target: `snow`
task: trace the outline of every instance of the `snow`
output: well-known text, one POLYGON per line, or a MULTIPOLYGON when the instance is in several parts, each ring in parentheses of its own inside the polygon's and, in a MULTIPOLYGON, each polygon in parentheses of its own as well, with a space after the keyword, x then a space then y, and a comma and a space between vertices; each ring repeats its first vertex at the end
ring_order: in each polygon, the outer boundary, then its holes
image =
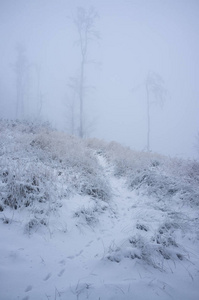
MULTIPOLYGON (((68 182, 64 182, 66 177, 54 176, 59 179, 56 186, 58 198, 54 201, 56 190, 52 189, 54 193, 50 205, 44 217, 38 213, 45 209, 46 202, 42 203, 36 200, 34 205, 26 208, 22 206, 17 209, 7 206, 0 213, 0 234, 1 238, 0 255, 0 299, 7 300, 55 299, 80 300, 84 299, 99 300, 165 299, 195 300, 199 298, 199 261, 198 206, 181 204, 177 194, 170 200, 165 196, 161 201, 156 199, 153 193, 149 194, 144 193, 144 189, 135 189, 129 188, 129 183, 125 176, 115 176, 115 165, 103 151, 90 150, 93 163, 98 168, 103 186, 110 198, 101 199, 92 194, 81 193, 78 188, 72 190, 72 182, 73 174, 67 177, 68 182), (71 190, 67 195, 63 193, 67 188, 71 190)), ((5 181, 1 186, 1 196, 5 194, 5 181)), ((88 180, 79 173, 81 180, 88 180)))

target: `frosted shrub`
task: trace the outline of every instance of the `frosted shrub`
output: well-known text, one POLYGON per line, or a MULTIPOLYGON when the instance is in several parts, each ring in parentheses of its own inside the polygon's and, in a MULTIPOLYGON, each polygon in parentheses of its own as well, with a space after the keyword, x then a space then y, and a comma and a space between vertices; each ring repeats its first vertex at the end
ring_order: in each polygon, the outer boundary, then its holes
MULTIPOLYGON (((69 171, 75 174, 71 183, 74 189, 79 193, 85 195, 89 195, 93 197, 98 198, 102 200, 108 200, 110 197, 110 187, 106 182, 103 177, 103 171, 98 164, 96 159, 89 149, 85 146, 84 142, 74 137, 69 136, 65 134, 57 132, 52 132, 47 134, 43 133, 36 137, 31 144, 34 147, 41 149, 45 154, 47 153, 51 160, 53 160, 56 167, 62 167, 69 168, 69 171)), ((44 154, 42 154, 42 160, 45 160, 44 154)))
POLYGON ((86 224, 91 226, 92 225, 96 224, 98 222, 99 212, 97 206, 95 206, 90 208, 83 207, 78 210, 74 213, 74 217, 81 219, 79 220, 85 222, 86 224))
POLYGON ((84 195, 88 195, 94 198, 97 198, 104 201, 108 201, 111 197, 111 193, 109 184, 106 181, 103 177, 103 174, 99 171, 102 171, 98 168, 95 172, 94 170, 90 172, 83 172, 79 174, 75 178, 75 187, 80 194, 84 195))
POLYGON ((54 187, 53 183, 53 175, 46 167, 41 165, 37 166, 26 161, 20 160, 22 161, 15 162, 7 160, 6 168, 1 175, 3 186, 2 184, 1 191, 2 205, 7 205, 11 207, 16 209, 23 206, 27 207, 31 206, 36 202, 43 202, 50 201, 51 197, 54 193, 53 191, 54 187))
MULTIPOLYGON (((110 247, 109 252, 106 257, 113 262, 117 262, 118 263, 122 260, 126 258, 136 260, 141 263, 149 265, 159 269, 162 271, 167 269, 167 264, 165 264, 165 261, 170 260, 175 263, 175 261, 184 260, 188 259, 187 254, 184 249, 177 243, 175 235, 175 231, 179 228, 178 224, 170 222, 166 222, 159 226, 156 232, 152 234, 152 236, 150 232, 144 230, 145 234, 137 233, 133 235, 120 247, 110 247)), ((144 229, 138 228, 137 229, 142 231, 144 229)))
POLYGON ((34 137, 30 144, 32 148, 38 151, 40 155, 41 160, 45 161, 46 163, 48 159, 51 163, 54 162, 54 165, 61 166, 59 165, 77 167, 83 162, 87 159, 87 154, 81 143, 81 140, 63 133, 55 131, 47 132, 44 131, 34 137))
POLYGON ((197 161, 188 160, 184 160, 176 158, 172 158, 174 159, 168 159, 166 160, 164 165, 163 168, 166 173, 177 178, 178 178, 185 183, 199 184, 199 162, 197 161))
POLYGON ((38 124, 22 122, 13 122, 1 121, 1 129, 0 133, 1 137, 0 178, 0 193, 1 197, 0 206, 2 212, 5 206, 9 206, 15 209, 22 207, 31 207, 36 203, 50 203, 55 202, 67 197, 72 193, 77 193, 90 196, 102 200, 108 200, 110 197, 110 188, 104 177, 103 171, 91 150, 85 146, 84 141, 66 134, 52 130, 49 126, 45 125, 39 126, 38 124))
POLYGON ((88 139, 84 141, 84 144, 88 147, 92 149, 97 151, 97 153, 106 155, 107 147, 108 143, 103 140, 95 139, 97 138, 91 138, 93 139, 88 139))
POLYGON ((88 146, 94 149, 101 149, 102 153, 107 158, 109 162, 113 164, 115 169, 115 175, 120 177, 121 176, 129 176, 130 174, 139 172, 147 169, 152 166, 157 168, 161 164, 165 157, 157 154, 135 151, 128 147, 124 147, 120 144, 116 142, 106 143, 103 141, 97 142, 99 141, 94 139, 88 141, 88 146))
POLYGON ((24 230, 24 232, 30 235, 30 234, 35 232, 41 228, 43 226, 47 226, 48 224, 48 223, 47 219, 43 218, 40 216, 35 216, 35 217, 30 219, 26 224, 24 230))
POLYGON ((133 189, 140 189, 144 190, 146 194, 155 196, 158 198, 174 196, 178 191, 178 189, 179 189, 175 180, 167 176, 163 175, 160 174, 153 170, 148 169, 138 173, 132 175, 129 180, 129 187, 133 189))
POLYGON ((190 176, 189 164, 183 163, 183 167, 180 165, 177 170, 174 159, 174 163, 168 169, 168 164, 164 164, 160 167, 149 167, 141 171, 131 172, 128 176, 128 184, 131 189, 136 189, 150 196, 151 195, 155 197, 160 200, 166 197, 168 200, 172 200, 176 195, 178 199, 181 199, 184 204, 191 205, 199 205, 199 190, 197 172, 197 167, 194 175, 190 176))
MULTIPOLYGON (((169 200, 180 199, 184 204, 191 205, 199 205, 199 162, 174 158, 169 158, 165 156, 153 153, 141 152, 135 151, 129 148, 121 146, 121 145, 115 142, 107 143, 106 144, 101 142, 101 149, 103 149, 103 153, 114 166, 115 170, 115 176, 125 176, 127 180, 127 183, 130 189, 135 189, 149 196, 152 196, 159 200, 160 200, 166 197, 169 200)), ((99 144, 94 140, 89 142, 92 148, 98 147, 99 144)))

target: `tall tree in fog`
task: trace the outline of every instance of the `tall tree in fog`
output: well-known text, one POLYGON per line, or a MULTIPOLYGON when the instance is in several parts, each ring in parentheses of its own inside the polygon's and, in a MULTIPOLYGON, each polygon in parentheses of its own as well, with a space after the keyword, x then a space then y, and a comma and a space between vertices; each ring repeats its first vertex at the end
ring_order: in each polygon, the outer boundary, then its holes
POLYGON ((74 23, 76 27, 78 35, 78 39, 77 44, 79 46, 81 59, 80 64, 80 73, 77 91, 80 105, 79 135, 81 138, 85 135, 83 122, 84 116, 84 107, 85 87, 85 67, 88 61, 88 54, 89 44, 93 41, 99 38, 98 32, 96 30, 95 25, 96 19, 98 16, 96 12, 92 7, 88 10, 83 9, 85 8, 79 7, 77 10, 76 18, 74 19, 74 23))
POLYGON ((147 151, 150 151, 150 139, 151 127, 151 123, 150 108, 152 104, 157 104, 161 106, 164 104, 166 94, 166 90, 164 86, 164 82, 161 76, 158 74, 154 72, 149 72, 145 82, 146 93, 147 107, 147 151))
POLYGON ((37 88, 37 96, 36 111, 36 115, 38 119, 41 117, 41 113, 43 104, 43 95, 41 89, 41 66, 37 64, 34 64, 36 74, 37 88))
POLYGON ((158 105, 163 106, 166 97, 167 91, 164 86, 164 81, 161 76, 157 73, 152 71, 149 71, 145 81, 142 82, 132 89, 133 92, 137 92, 136 91, 144 86, 145 87, 146 95, 146 99, 147 127, 147 143, 146 148, 148 152, 151 150, 150 145, 151 125, 151 106, 154 104, 158 105))
POLYGON ((14 66, 14 70, 16 74, 16 88, 17 92, 16 105, 16 118, 19 119, 24 117, 25 111, 25 97, 28 74, 28 68, 29 68, 26 56, 26 52, 25 48, 22 44, 18 44, 16 47, 17 57, 16 62, 14 66))
POLYGON ((70 132, 73 136, 74 135, 76 130, 76 115, 75 111, 76 105, 76 99, 77 101, 79 87, 78 78, 74 77, 71 77, 69 81, 68 86, 70 90, 70 97, 68 100, 67 110, 69 114, 67 119, 69 120, 69 124, 70 132))

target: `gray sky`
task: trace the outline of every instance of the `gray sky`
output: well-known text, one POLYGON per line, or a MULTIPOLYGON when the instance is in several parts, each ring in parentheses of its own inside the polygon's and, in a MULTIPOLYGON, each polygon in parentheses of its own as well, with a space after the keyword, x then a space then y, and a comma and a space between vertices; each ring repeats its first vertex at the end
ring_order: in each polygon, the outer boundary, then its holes
POLYGON ((77 39, 77 34, 72 20, 77 6, 94 6, 100 16, 96 23, 96 27, 99 31, 101 38, 99 42, 90 44, 89 57, 99 63, 93 64, 88 64, 86 68, 86 78, 88 86, 95 86, 95 89, 90 89, 85 100, 85 109, 88 120, 95 121, 91 135, 110 141, 114 140, 138 150, 144 150, 146 146, 147 127, 146 110, 146 92, 144 84, 149 71, 157 72, 163 79, 168 93, 163 107, 151 105, 151 150, 174 156, 179 155, 185 157, 196 157, 197 153, 194 148, 195 139, 199 126, 199 1, 189 0, 87 0, 74 1, 70 0, 22 0, 0 0, 0 36, 1 40, 0 49, 1 60, 0 65, 0 90, 3 105, 1 115, 13 116, 13 106, 16 96, 16 79, 12 67, 16 59, 16 45, 19 41, 25 45, 27 58, 32 65, 31 70, 29 94, 29 101, 34 103, 36 76, 34 70, 34 63, 41 66, 41 86, 44 102, 42 109, 43 115, 61 129, 65 129, 67 121, 67 102, 71 96, 67 86, 69 77, 74 76, 78 73, 80 59, 78 47, 73 44, 77 39))

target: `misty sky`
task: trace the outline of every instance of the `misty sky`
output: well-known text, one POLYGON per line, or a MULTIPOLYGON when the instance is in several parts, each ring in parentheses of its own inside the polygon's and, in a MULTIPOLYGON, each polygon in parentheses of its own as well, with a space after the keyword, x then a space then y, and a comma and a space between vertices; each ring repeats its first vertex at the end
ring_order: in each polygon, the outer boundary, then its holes
MULTIPOLYGON (((87 122, 92 124, 90 136, 101 138, 110 141, 114 140, 138 150, 146 150, 147 123, 146 112, 146 93, 145 84, 148 72, 153 71, 159 74, 164 80, 164 85, 167 90, 167 96, 163 107, 151 104, 151 150, 173 156, 196 157, 197 153, 194 147, 199 126, 199 0, 78 0, 0 0, 0 72, 1 116, 14 118, 14 106, 16 95, 16 77, 12 67, 16 61, 16 43, 22 43, 26 48, 26 55, 31 67, 29 82, 29 102, 33 103, 36 96, 36 77, 35 66, 40 66, 41 89, 43 97, 42 116, 60 129, 67 130, 68 107, 72 94, 68 86, 69 77, 78 76, 80 60, 79 48, 75 43, 78 38, 73 21, 77 7, 82 6, 86 8, 93 5, 100 16, 96 21, 96 28, 100 34, 100 40, 89 45, 89 59, 96 62, 87 64, 86 69, 86 83, 89 87, 85 98, 85 110, 87 122)), ((34 110, 34 104, 29 104, 29 113, 34 110)))

